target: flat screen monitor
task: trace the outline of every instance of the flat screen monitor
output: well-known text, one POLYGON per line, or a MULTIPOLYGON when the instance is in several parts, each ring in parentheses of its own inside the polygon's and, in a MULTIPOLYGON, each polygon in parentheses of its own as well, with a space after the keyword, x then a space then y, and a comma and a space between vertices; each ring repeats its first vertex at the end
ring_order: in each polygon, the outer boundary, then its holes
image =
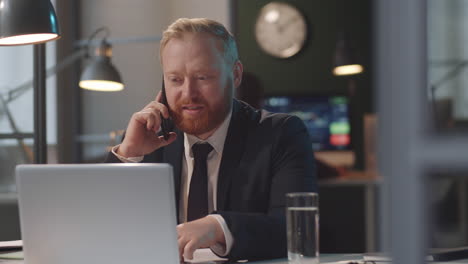
POLYGON ((348 98, 345 96, 270 96, 264 98, 264 108, 269 111, 277 113, 286 113, 298 116, 304 123, 310 135, 312 142, 312 149, 316 151, 347 150, 351 150, 351 127, 350 123, 348 98))

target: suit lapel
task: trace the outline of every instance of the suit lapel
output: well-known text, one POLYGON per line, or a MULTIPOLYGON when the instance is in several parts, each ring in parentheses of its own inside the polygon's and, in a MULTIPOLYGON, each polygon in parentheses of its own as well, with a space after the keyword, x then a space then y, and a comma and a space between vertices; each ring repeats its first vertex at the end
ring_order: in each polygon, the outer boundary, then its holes
POLYGON ((231 184, 231 181, 237 172, 238 165, 243 153, 245 145, 245 138, 247 129, 245 128, 246 122, 246 117, 242 110, 239 102, 235 100, 233 102, 233 113, 224 145, 224 149, 219 171, 217 194, 217 210, 225 210, 227 201, 229 196, 229 188, 231 184))
POLYGON ((163 160, 173 166, 175 194, 176 196, 177 218, 178 219, 179 210, 178 209, 179 205, 180 191, 181 173, 183 156, 184 150, 184 136, 182 132, 178 130, 176 130, 177 137, 176 141, 169 145, 165 147, 163 160))

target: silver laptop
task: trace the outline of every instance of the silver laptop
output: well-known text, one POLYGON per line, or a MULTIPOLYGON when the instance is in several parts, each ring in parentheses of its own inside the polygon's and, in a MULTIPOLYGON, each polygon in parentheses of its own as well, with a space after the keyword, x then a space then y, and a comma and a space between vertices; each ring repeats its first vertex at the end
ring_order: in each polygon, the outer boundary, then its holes
POLYGON ((81 165, 19 165, 16 169, 16 178, 18 190, 21 228, 26 264, 73 264, 94 263, 98 264, 161 263, 180 263, 177 243, 175 198, 171 165, 164 164, 83 164, 81 165))

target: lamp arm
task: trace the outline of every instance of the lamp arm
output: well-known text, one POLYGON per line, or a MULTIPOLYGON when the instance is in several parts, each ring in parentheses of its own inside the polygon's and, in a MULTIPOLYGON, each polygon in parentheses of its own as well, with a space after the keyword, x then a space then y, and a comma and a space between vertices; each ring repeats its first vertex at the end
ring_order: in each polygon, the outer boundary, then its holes
POLYGON ((468 61, 464 60, 464 61, 459 62, 456 66, 449 71, 441 78, 435 82, 431 85, 431 89, 432 89, 434 93, 439 87, 447 81, 458 75, 459 72, 467 66, 468 66, 468 61))
MULTIPOLYGON (((86 49, 82 48, 77 49, 77 50, 66 57, 58 63, 51 67, 46 70, 46 78, 54 75, 60 72, 76 61, 85 56, 87 53, 86 49)), ((4 98, 5 105, 19 97, 33 86, 33 80, 30 80, 20 85, 15 88, 11 89, 6 92, 6 99, 4 98)))
MULTIPOLYGON (((6 114, 8 121, 10 124, 11 128, 15 135, 19 135, 21 133, 20 132, 8 107, 6 102, 2 95, 0 95, 0 100, 3 106, 3 110, 6 114)), ((23 138, 20 137, 16 137, 17 142, 20 147, 23 156, 27 162, 32 162, 33 160, 33 154, 31 148, 27 146, 24 142, 23 138)))
MULTIPOLYGON (((33 87, 33 80, 30 80, 8 91, 4 94, 0 94, 0 100, 3 106, 3 111, 0 111, 5 113, 12 130, 16 134, 20 133, 12 114, 11 113, 8 108, 8 103, 14 100, 19 97, 28 90, 33 87)), ((82 57, 87 54, 86 49, 80 48, 66 57, 59 63, 51 67, 46 70, 46 78, 47 78, 60 72, 73 63, 82 57)), ((24 157, 27 161, 31 162, 33 158, 31 149, 26 146, 22 138, 16 138, 19 146, 21 146, 22 153, 24 157)))

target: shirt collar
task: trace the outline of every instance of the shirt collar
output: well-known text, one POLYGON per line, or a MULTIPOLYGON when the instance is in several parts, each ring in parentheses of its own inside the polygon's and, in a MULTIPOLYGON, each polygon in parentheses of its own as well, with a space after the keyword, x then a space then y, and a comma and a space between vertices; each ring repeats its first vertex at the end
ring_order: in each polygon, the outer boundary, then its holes
POLYGON ((199 142, 206 142, 210 144, 213 148, 215 152, 221 155, 224 149, 224 145, 228 130, 230 121, 232 116, 232 111, 231 109, 222 124, 218 128, 210 137, 205 140, 202 140, 193 135, 190 135, 184 132, 184 140, 185 156, 193 157, 192 150, 191 152, 191 147, 195 144, 199 142))

